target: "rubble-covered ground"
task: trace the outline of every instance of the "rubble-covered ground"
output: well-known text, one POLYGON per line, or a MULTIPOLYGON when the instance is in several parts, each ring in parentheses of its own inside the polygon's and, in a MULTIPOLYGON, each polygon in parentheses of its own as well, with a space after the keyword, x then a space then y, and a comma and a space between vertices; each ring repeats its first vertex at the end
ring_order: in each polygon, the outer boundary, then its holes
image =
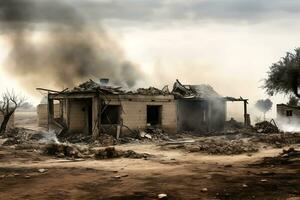
POLYGON ((101 141, 93 142, 85 138, 72 138, 75 143, 65 140, 58 141, 54 134, 39 130, 33 130, 21 128, 12 130, 0 138, 0 199, 108 199, 112 200, 125 199, 235 199, 266 199, 295 200, 300 198, 300 133, 258 133, 252 129, 240 127, 232 127, 223 133, 216 133, 212 136, 200 136, 187 133, 179 134, 166 133, 162 130, 156 129, 141 130, 134 136, 117 140, 107 135, 101 135, 101 141))

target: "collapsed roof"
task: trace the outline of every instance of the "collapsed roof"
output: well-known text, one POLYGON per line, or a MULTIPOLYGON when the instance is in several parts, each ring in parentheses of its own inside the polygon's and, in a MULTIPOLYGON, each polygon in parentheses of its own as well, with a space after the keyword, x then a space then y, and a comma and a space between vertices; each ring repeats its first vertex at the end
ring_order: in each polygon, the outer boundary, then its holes
POLYGON ((95 92, 99 92, 103 94, 120 95, 145 95, 145 96, 149 95, 153 96, 164 95, 171 95, 171 94, 167 86, 166 86, 161 90, 157 88, 153 87, 145 88, 140 88, 136 90, 132 91, 126 91, 122 89, 122 87, 111 86, 111 85, 106 84, 98 83, 90 79, 90 80, 83 83, 77 86, 72 89, 66 89, 60 92, 56 91, 52 91, 48 90, 51 92, 63 94, 76 93, 84 93, 95 92))
POLYGON ((172 93, 178 98, 189 98, 206 99, 219 98, 223 98, 209 85, 202 84, 200 85, 185 85, 181 84, 177 79, 176 82, 174 84, 172 93))
POLYGON ((173 95, 177 98, 204 99, 209 99, 222 98, 228 101, 246 101, 248 100, 241 97, 238 99, 231 97, 223 97, 218 94, 210 85, 200 84, 202 85, 185 85, 181 84, 178 80, 174 83, 172 92, 170 92, 168 86, 164 86, 163 90, 154 87, 144 88, 140 88, 136 90, 127 91, 122 89, 122 87, 112 86, 102 82, 101 81, 98 83, 90 79, 90 80, 83 83, 72 89, 66 89, 62 91, 57 91, 40 88, 36 89, 49 92, 53 94, 62 94, 85 93, 94 93, 96 92, 107 95, 134 95, 153 96, 157 96, 161 95, 165 96, 169 95, 173 95))

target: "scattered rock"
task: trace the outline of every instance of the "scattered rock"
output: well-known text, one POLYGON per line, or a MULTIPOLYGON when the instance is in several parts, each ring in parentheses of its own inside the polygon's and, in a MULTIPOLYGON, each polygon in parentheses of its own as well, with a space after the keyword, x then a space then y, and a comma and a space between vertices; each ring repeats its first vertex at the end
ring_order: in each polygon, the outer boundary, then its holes
POLYGON ((201 192, 207 192, 209 190, 207 188, 203 188, 202 187, 201 192))
POLYGON ((38 172, 43 173, 47 172, 47 169, 45 169, 41 168, 43 169, 38 169, 38 172))
POLYGON ((168 195, 166 194, 159 194, 158 197, 158 199, 167 199, 168 197, 168 195))

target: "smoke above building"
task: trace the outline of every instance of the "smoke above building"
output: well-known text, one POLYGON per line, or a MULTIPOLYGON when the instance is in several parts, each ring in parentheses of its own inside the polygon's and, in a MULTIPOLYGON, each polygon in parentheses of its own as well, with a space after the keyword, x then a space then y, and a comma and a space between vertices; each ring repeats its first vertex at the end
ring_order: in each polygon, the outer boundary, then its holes
POLYGON ((29 91, 33 91, 35 87, 45 87, 59 89, 66 87, 71 87, 80 82, 90 78, 97 79, 101 77, 106 77, 111 79, 114 83, 128 88, 133 87, 138 79, 142 78, 142 74, 138 66, 126 59, 120 47, 107 33, 98 23, 91 23, 82 16, 77 11, 75 7, 69 4, 54 0, 44 0, 40 1, 34 0, 2 0, 0 3, 0 20, 1 30, 0 34, 5 37, 11 46, 11 50, 5 63, 5 71, 17 78, 21 85, 29 91))

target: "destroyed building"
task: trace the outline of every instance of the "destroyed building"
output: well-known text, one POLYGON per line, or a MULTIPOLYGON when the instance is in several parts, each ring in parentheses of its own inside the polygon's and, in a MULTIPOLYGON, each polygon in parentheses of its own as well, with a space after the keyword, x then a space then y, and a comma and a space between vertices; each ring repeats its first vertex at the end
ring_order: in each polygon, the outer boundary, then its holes
MULTIPOLYGON (((247 106, 248 100, 243 98, 221 97, 210 85, 183 85, 177 80, 174 85, 171 93, 166 85, 162 90, 153 87, 147 88, 141 88, 134 91, 126 91, 121 89, 123 88, 108 85, 108 80, 102 80, 98 83, 90 80, 72 89, 67 89, 60 91, 46 90, 48 93, 48 104, 46 112, 48 116, 48 127, 57 130, 58 133, 62 132, 90 134, 96 137, 101 133, 107 133, 115 135, 117 137, 131 133, 144 129, 150 126, 161 128, 169 132, 181 132, 186 131, 199 133, 223 130, 225 124, 227 111, 226 101, 243 101, 245 106, 245 123, 249 123, 249 116, 247 113, 247 106)), ((39 107, 40 116, 45 117, 45 106, 39 107)))
POLYGON ((176 106, 174 98, 167 89, 161 90, 151 87, 148 89, 139 89, 135 92, 130 91, 128 92, 124 91, 119 87, 108 86, 103 82, 99 84, 91 80, 71 90, 65 90, 61 92, 49 91, 48 100, 48 119, 50 128, 55 128, 60 127, 61 130, 66 129, 71 133, 81 133, 90 134, 96 137, 101 133, 112 133, 117 135, 130 133, 138 129, 142 129, 148 126, 156 126, 172 132, 176 131, 176 106), (54 114, 54 106, 56 101, 60 104, 60 115, 57 119, 54 114))
MULTIPOLYGON (((46 97, 44 98, 43 98, 39 105, 37 107, 37 112, 38 126, 41 127, 47 128, 48 126, 48 98, 46 97)), ((61 104, 57 103, 55 104, 54 105, 54 118, 59 118, 60 116, 60 105, 61 104)))
POLYGON ((279 126, 288 125, 298 125, 300 121, 300 107, 298 106, 292 106, 285 104, 277 104, 277 121, 279 125, 279 126))
POLYGON ((237 99, 232 97, 223 97, 218 94, 210 85, 183 85, 177 80, 174 84, 172 93, 175 97, 177 105, 177 130, 181 132, 184 131, 210 132, 215 131, 221 131, 224 129, 225 123, 227 116, 227 101, 240 101, 244 102, 244 107, 245 125, 250 124, 249 116, 247 113, 247 108, 248 100, 241 98, 237 99))

